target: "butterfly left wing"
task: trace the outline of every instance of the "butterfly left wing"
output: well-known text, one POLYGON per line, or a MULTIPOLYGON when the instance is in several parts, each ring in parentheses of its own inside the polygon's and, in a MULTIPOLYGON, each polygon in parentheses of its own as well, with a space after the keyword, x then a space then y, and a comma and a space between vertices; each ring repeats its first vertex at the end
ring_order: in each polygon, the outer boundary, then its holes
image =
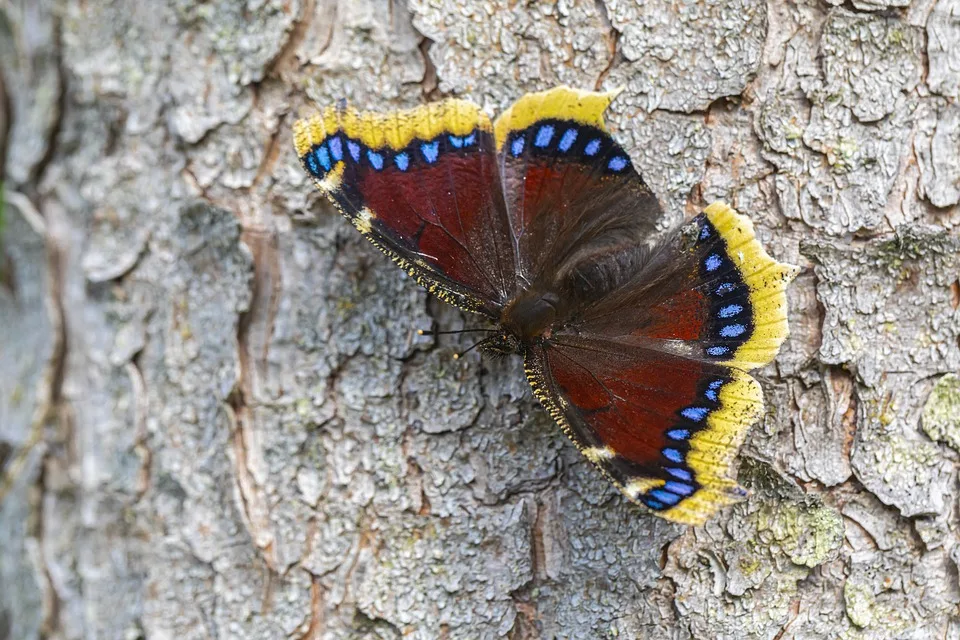
POLYGON ((318 186, 358 230, 426 288, 440 298, 469 311, 481 312, 493 318, 515 288, 514 256, 495 153, 492 124, 478 106, 467 101, 451 99, 409 110, 382 114, 358 111, 340 104, 294 124, 294 142, 301 162, 318 186))
POLYGON ((669 520, 696 525, 745 493, 729 476, 731 464, 748 429, 763 411, 762 391, 747 371, 771 361, 788 333, 785 289, 797 270, 771 259, 754 236, 751 221, 719 203, 711 206, 685 230, 661 245, 634 277, 583 310, 577 319, 526 351, 525 360, 528 377, 538 399, 581 450, 630 498, 669 520))

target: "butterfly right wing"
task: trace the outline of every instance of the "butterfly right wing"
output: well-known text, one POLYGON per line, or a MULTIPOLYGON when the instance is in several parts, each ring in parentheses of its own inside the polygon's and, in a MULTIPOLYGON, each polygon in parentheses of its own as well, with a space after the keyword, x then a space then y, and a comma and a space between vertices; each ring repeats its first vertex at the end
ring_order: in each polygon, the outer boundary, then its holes
POLYGON ((745 494, 730 477, 731 465, 749 427, 763 412, 762 391, 747 371, 770 362, 788 334, 785 289, 797 269, 771 259, 754 236, 751 221, 719 203, 707 208, 687 229, 660 246, 633 278, 585 309, 579 320, 528 350, 526 357, 527 374, 538 399, 590 460, 618 485, 626 496, 672 521, 700 524, 722 506, 745 494))
POLYGON ((731 367, 694 360, 643 347, 605 339, 566 336, 542 345, 534 345, 525 355, 525 369, 532 388, 544 408, 585 455, 631 500, 644 505, 663 518, 686 524, 700 524, 720 508, 746 495, 729 476, 729 468, 750 424, 760 416, 763 405, 760 387, 747 373, 731 367))
POLYGON ((566 278, 565 266, 582 259, 586 253, 608 252, 644 244, 654 236, 655 226, 662 213, 658 201, 634 168, 628 155, 606 130, 603 113, 618 92, 601 93, 581 91, 562 86, 546 91, 524 95, 495 120, 494 128, 506 205, 510 220, 519 278, 529 285, 557 290, 554 282, 566 278))

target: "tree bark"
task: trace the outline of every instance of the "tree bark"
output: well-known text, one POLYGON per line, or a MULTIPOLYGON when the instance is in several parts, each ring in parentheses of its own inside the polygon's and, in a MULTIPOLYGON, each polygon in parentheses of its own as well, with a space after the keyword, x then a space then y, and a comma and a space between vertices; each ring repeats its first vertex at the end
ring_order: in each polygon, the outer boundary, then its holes
POLYGON ((5 158, 0 268, 0 638, 622 638, 681 639, 960 638, 957 468, 960 455, 960 0, 563 0, 559 2, 401 0, 8 0, 0 4, 0 157, 5 158), (523 93, 561 83, 583 88, 625 87, 607 120, 667 209, 666 226, 720 198, 753 218, 772 255, 805 268, 789 292, 792 335, 776 362, 760 372, 768 409, 740 456, 739 478, 752 495, 703 527, 685 529, 646 515, 623 499, 578 453, 533 401, 517 360, 450 359, 463 342, 417 337, 419 327, 457 328, 473 320, 430 298, 334 213, 297 165, 289 130, 295 116, 344 97, 360 107, 386 110, 457 94, 497 112, 523 93))

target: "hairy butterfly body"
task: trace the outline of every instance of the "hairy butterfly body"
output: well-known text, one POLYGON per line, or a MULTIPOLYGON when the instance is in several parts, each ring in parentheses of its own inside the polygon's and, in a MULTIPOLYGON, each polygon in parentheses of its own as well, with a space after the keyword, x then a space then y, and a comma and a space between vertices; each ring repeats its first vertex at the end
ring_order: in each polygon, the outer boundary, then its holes
POLYGON ((762 390, 747 372, 771 361, 788 334, 785 289, 797 269, 771 259, 755 237, 751 220, 717 202, 680 229, 663 235, 655 231, 661 208, 622 148, 607 132, 602 114, 616 94, 584 92, 560 87, 524 96, 493 122, 473 103, 452 99, 407 111, 376 115, 336 105, 294 125, 295 147, 305 169, 355 228, 436 296, 467 311, 483 314, 500 329, 480 345, 491 351, 521 353, 533 392, 550 415, 581 450, 628 498, 673 521, 697 525, 744 493, 729 476, 731 463, 748 429, 762 411, 762 390))

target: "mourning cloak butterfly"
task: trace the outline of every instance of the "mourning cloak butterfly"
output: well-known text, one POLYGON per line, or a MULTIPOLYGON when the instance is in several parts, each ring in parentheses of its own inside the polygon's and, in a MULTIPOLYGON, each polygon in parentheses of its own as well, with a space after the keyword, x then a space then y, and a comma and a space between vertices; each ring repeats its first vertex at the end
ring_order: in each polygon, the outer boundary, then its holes
POLYGON ((788 333, 785 289, 797 269, 771 259, 755 237, 752 222, 723 203, 714 203, 677 231, 657 234, 660 206, 623 149, 607 132, 602 115, 617 93, 591 93, 560 87, 524 96, 493 122, 473 102, 451 99, 410 110, 383 114, 358 112, 341 104, 294 124, 295 147, 305 169, 355 228, 436 296, 463 309, 484 315, 498 327, 480 346, 491 351, 522 354, 529 383, 540 403, 577 446, 629 499, 672 521, 697 524, 745 493, 729 476, 731 463, 750 425, 761 415, 762 389, 747 372, 771 361, 788 333))

